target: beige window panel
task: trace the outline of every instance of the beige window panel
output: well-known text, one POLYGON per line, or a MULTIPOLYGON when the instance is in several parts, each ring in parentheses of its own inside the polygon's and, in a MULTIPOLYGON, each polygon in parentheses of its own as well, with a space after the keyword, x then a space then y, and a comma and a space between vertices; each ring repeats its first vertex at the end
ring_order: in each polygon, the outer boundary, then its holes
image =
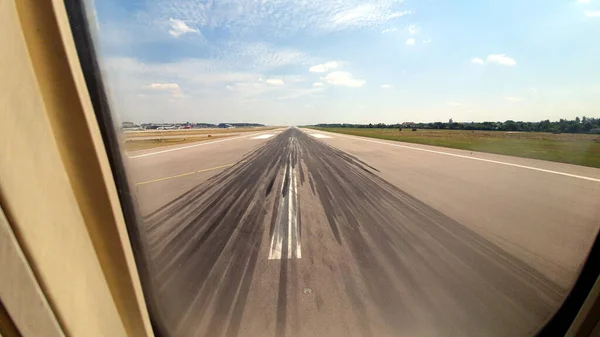
POLYGON ((8 223, 0 207, 0 270, 10 272, 4 273, 0 280, 0 299, 5 306, 11 308, 11 319, 15 326, 24 336, 36 336, 59 337, 64 335, 33 274, 8 223))
POLYGON ((2 34, 2 47, 0 51, 0 192, 0 203, 14 236, 9 235, 3 238, 19 246, 23 254, 12 253, 2 265, 10 269, 0 271, 2 294, 14 285, 12 277, 28 277, 29 287, 24 283, 18 287, 22 300, 3 300, 6 310, 23 336, 41 336, 33 331, 41 324, 49 324, 57 335, 78 336, 152 336, 149 319, 112 175, 79 64, 63 1, 0 0, 0 30, 2 34))

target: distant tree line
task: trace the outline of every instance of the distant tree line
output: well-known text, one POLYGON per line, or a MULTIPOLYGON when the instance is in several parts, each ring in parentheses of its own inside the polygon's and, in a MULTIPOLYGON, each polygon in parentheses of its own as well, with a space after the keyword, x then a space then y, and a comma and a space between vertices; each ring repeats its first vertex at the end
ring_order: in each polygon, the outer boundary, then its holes
POLYGON ((407 128, 430 129, 467 130, 508 131, 537 132, 570 133, 591 133, 600 134, 600 118, 577 117, 573 120, 561 119, 557 121, 544 120, 539 122, 528 122, 508 120, 504 122, 453 122, 451 118, 449 122, 414 123, 410 122, 391 124, 380 123, 374 124, 352 124, 344 123, 320 124, 314 125, 318 127, 339 128, 407 128))

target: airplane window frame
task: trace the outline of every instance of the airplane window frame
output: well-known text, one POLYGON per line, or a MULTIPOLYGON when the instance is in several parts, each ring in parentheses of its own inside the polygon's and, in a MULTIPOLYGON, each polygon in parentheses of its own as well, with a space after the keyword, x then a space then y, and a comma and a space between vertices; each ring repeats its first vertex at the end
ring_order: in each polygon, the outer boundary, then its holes
MULTIPOLYGON (((140 219, 137 213, 133 195, 124 164, 123 155, 119 146, 119 139, 114 119, 106 92, 92 33, 90 29, 88 10, 85 0, 64 0, 80 63, 108 157, 117 188, 121 205, 134 254, 155 335, 160 336, 166 332, 161 328, 158 305, 152 301, 151 289, 148 264, 143 253, 144 245, 143 234, 138 223, 140 219)), ((600 261, 600 235, 597 235, 587 258, 573 287, 558 310, 538 332, 537 336, 550 336, 561 335, 584 336, 598 330, 598 323, 600 315, 600 304, 598 293, 600 286, 600 264, 593 261, 600 261)))
POLYGON ((137 207, 134 202, 134 196, 131 190, 132 186, 129 181, 126 172, 115 123, 106 92, 89 23, 89 15, 86 9, 86 0, 65 0, 64 2, 73 38, 93 109, 96 117, 117 190, 118 196, 136 265, 154 336, 161 337, 165 331, 160 322, 158 304, 153 301, 151 279, 149 275, 150 268, 144 253, 145 242, 138 222, 140 218, 137 212, 137 207))
MULTIPOLYGON (((3 262, 8 264, 7 275, 18 276, 19 268, 15 263, 20 260, 32 270, 34 278, 64 333, 75 335, 148 336, 152 334, 139 280, 109 164, 80 66, 64 4, 60 1, 38 3, 30 0, 9 1, 0 10, 7 44, 3 54, 2 70, 6 75, 1 82, 3 89, 0 100, 4 103, 2 131, 2 139, 0 203, 15 236, 14 245, 24 253, 24 260, 1 253, 3 262)), ((40 328, 41 312, 27 309, 36 303, 34 288, 18 286, 15 300, 1 299, 16 324, 20 322, 19 333, 29 336, 28 329, 32 327, 40 328), (22 313, 32 317, 16 321, 22 313)), ((0 282, 3 292, 10 291, 11 283, 0 282)), ((3 328, 0 334, 9 335, 3 328)))

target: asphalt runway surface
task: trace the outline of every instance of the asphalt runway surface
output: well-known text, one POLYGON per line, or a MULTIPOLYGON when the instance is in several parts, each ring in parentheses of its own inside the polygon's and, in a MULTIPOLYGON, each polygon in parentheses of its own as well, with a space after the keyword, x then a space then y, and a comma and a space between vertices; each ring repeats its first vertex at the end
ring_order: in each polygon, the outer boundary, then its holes
POLYGON ((136 186, 147 242, 155 298, 170 336, 524 336, 533 335, 558 308, 570 288, 598 230, 600 211, 600 170, 555 163, 360 138, 293 128, 250 134, 218 143, 130 152, 129 173, 136 186))

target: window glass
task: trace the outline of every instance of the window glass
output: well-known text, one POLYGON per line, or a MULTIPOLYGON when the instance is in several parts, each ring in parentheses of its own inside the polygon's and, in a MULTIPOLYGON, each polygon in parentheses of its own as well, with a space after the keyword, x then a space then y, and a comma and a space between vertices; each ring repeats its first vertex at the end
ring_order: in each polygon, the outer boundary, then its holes
POLYGON ((533 336, 560 307, 574 283, 598 233, 600 213, 600 72, 596 62, 600 57, 600 3, 593 0, 549 1, 455 1, 339 0, 286 1, 108 0, 89 5, 94 17, 99 59, 138 208, 150 278, 146 284, 158 308, 151 313, 169 336, 533 336))

